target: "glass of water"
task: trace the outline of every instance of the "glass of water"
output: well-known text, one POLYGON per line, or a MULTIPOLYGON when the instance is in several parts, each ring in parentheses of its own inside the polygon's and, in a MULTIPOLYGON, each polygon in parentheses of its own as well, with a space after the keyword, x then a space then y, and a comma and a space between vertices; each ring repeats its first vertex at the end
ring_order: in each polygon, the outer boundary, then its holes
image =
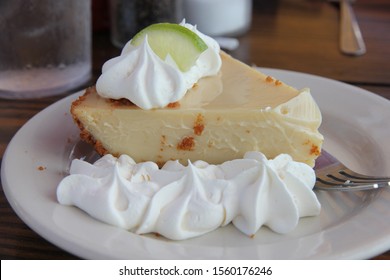
POLYGON ((91 79, 91 0, 69 0, 65 1, 51 0, 0 0, 0 97, 9 99, 36 98, 61 94, 81 86, 91 79))

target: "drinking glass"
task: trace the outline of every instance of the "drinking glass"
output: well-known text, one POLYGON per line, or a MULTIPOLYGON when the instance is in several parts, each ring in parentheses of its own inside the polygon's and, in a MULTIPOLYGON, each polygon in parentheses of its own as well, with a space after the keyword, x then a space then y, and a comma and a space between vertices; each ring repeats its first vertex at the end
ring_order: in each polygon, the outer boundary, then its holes
POLYGON ((0 7, 0 97, 11 99, 36 98, 64 93, 85 84, 91 78, 91 0, 68 0, 64 1, 52 0, 0 0, 0 7))

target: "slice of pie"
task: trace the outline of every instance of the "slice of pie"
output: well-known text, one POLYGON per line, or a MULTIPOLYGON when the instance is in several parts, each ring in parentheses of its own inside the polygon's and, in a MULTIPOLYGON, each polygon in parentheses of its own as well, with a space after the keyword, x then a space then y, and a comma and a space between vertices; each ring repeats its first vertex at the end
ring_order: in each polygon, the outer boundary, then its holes
POLYGON ((216 164, 242 157, 248 151, 262 151, 269 159, 283 153, 291 155, 294 160, 313 165, 321 150, 323 137, 318 131, 321 120, 321 114, 308 89, 300 91, 274 78, 263 74, 226 54, 221 51, 222 65, 219 75, 203 78, 196 83, 179 102, 169 104, 166 108, 143 110, 128 101, 107 99, 100 97, 94 87, 87 89, 86 93, 72 104, 71 112, 81 131, 81 138, 94 145, 99 154, 109 153, 117 156, 124 154, 131 156, 136 162, 153 161, 162 164, 169 160, 178 160, 184 164, 188 161, 202 160, 212 164, 216 164))

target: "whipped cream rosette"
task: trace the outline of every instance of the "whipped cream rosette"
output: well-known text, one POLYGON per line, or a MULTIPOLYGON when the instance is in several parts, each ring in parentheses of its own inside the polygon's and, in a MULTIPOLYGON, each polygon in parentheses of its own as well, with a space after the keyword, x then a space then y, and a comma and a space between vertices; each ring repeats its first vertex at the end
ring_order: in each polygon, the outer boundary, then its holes
POLYGON ((129 41, 122 50, 120 56, 110 59, 103 65, 102 74, 99 78, 96 84, 96 88, 99 95, 105 98, 119 99, 124 98, 129 100, 142 109, 163 108, 169 104, 181 100, 189 89, 200 79, 204 77, 216 75, 221 67, 221 59, 219 54, 220 48, 218 43, 210 37, 199 32, 195 26, 182 22, 181 25, 198 35, 207 45, 207 49, 201 53, 196 62, 188 71, 182 72, 169 54, 165 59, 161 59, 152 49, 148 42, 148 36, 140 45, 135 46, 129 41))

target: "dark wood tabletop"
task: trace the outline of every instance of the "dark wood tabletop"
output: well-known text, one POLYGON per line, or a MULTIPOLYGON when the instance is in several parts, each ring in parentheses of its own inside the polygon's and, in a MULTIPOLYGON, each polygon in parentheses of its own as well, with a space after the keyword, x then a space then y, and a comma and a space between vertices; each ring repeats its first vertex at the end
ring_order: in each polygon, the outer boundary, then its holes
MULTIPOLYGON (((245 34, 239 37, 240 47, 230 54, 251 65, 274 68, 285 69, 313 74, 337 80, 363 88, 390 100, 390 0, 357 0, 353 5, 367 48, 367 53, 362 56, 346 56, 339 51, 339 5, 323 0, 292 0, 266 1, 254 0, 253 18, 250 30, 245 34)), ((50 243, 34 232, 18 217, 10 206, 1 187, 0 196, 0 259, 78 259, 76 257, 50 243)), ((16 132, 32 117, 46 107, 70 93, 65 93, 59 96, 33 100, 10 100, 0 99, 0 155, 2 159, 8 144, 16 132)), ((93 0, 94 19, 93 46, 93 78, 83 87, 94 84, 101 71, 102 64, 110 58, 119 54, 120 50, 110 43, 106 2, 93 0)), ((390 259, 390 250, 374 257, 374 259, 390 259)))

